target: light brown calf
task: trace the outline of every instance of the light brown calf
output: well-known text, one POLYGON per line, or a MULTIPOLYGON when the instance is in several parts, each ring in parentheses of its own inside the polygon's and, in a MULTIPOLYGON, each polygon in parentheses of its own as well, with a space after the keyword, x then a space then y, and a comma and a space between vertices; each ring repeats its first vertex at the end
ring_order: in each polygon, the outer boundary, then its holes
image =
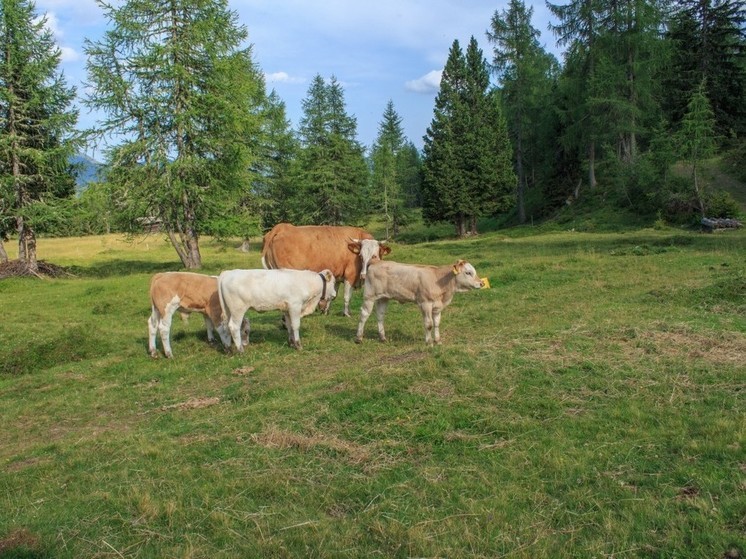
MULTIPOLYGON (((230 348, 231 338, 221 321, 222 310, 217 289, 217 277, 188 272, 168 272, 155 274, 151 279, 150 294, 152 312, 148 321, 149 337, 148 347, 151 357, 157 357, 156 336, 159 332, 165 356, 170 358, 173 356, 170 343, 170 330, 173 314, 179 310, 183 319, 186 314, 195 312, 203 314, 209 343, 214 342, 213 329, 216 328, 224 346, 230 348)), ((244 322, 243 331, 248 335, 248 324, 244 322)))
POLYGON ((455 293, 485 287, 484 281, 480 279, 472 265, 461 259, 453 265, 442 267, 404 264, 388 261, 378 261, 369 265, 365 280, 363 301, 356 339, 357 344, 362 342, 365 324, 375 303, 378 322, 379 339, 386 342, 384 319, 388 301, 392 299, 402 303, 407 302, 416 302, 423 314, 425 333, 425 342, 429 345, 441 343, 439 329, 441 313, 450 303, 455 293))

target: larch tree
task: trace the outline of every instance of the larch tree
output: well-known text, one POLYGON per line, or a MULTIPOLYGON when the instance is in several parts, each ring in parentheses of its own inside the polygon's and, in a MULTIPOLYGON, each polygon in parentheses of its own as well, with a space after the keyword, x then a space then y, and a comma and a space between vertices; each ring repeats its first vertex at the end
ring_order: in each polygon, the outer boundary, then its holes
POLYGON ((40 206, 48 205, 59 199, 72 196, 74 192, 74 181, 69 160, 80 141, 75 130, 78 114, 72 105, 76 89, 67 86, 64 77, 59 70, 61 54, 46 23, 46 17, 39 18, 31 0, 0 0, 0 250, 0 258, 8 259, 1 241, 13 230, 18 234, 19 259, 32 274, 38 271, 36 237, 34 221, 40 206))
POLYGON ((527 8, 522 0, 510 0, 508 9, 494 13, 487 35, 493 46, 493 67, 499 82, 500 90, 514 152, 515 168, 517 176, 517 209, 519 223, 526 222, 526 193, 529 187, 529 177, 534 176, 541 155, 546 151, 537 146, 541 128, 540 118, 549 104, 549 97, 558 65, 555 59, 542 49, 538 41, 539 31, 530 24, 534 8, 527 8))
POLYGON ((676 143, 679 147, 679 152, 682 158, 690 164, 694 194, 701 214, 704 218, 706 211, 705 194, 699 180, 701 162, 715 153, 717 142, 716 143, 715 127, 716 121, 709 101, 706 95, 706 88, 704 80, 691 95, 687 111, 682 119, 679 131, 676 136, 676 143))
POLYGON ((237 22, 237 13, 228 9, 228 0, 128 0, 114 5, 98 0, 111 26, 101 41, 86 43, 90 89, 85 104, 107 115, 95 130, 98 137, 115 137, 116 144, 108 150, 108 180, 116 185, 132 231, 137 231, 141 218, 159 219, 185 268, 196 269, 202 266, 198 240, 216 217, 233 211, 252 178, 251 169, 263 117, 261 107, 265 95, 263 77, 252 59, 251 46, 244 46, 248 31, 237 22))
POLYGON ((583 82, 577 89, 582 96, 575 101, 582 108, 575 114, 576 118, 572 126, 567 131, 579 138, 584 143, 587 166, 587 178, 589 187, 594 190, 597 186, 596 171, 596 154, 599 137, 603 130, 602 115, 593 112, 593 93, 592 88, 595 83, 596 63, 598 56, 597 41, 600 29, 601 0, 572 0, 567 4, 555 4, 547 2, 547 7, 560 23, 549 27, 556 34, 558 46, 568 46, 569 55, 573 57, 576 68, 573 78, 583 82))

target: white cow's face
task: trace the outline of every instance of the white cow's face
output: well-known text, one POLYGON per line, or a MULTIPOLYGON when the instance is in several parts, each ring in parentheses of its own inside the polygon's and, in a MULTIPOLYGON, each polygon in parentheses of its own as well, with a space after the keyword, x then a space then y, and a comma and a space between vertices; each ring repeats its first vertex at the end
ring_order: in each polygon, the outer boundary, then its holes
POLYGON ((367 272, 368 265, 372 262, 380 260, 382 254, 388 254, 392 250, 383 243, 373 239, 364 239, 362 240, 352 239, 349 244, 350 250, 358 254, 361 259, 362 267, 360 275, 361 279, 365 279, 367 272))
POLYGON ((478 289, 484 287, 484 281, 480 279, 473 265, 462 260, 454 264, 453 271, 456 276, 456 281, 459 291, 465 291, 473 289, 478 289))

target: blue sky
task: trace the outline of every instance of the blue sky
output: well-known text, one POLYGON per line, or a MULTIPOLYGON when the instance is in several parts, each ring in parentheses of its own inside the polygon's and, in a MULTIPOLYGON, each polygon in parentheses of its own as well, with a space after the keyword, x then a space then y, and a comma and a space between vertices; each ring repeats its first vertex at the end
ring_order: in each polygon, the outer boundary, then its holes
MULTIPOLYGON (((405 136, 419 147, 431 119, 441 72, 454 38, 465 48, 471 36, 475 36, 488 61, 492 59, 492 46, 485 37, 493 14, 507 8, 507 1, 460 0, 232 0, 228 3, 248 30, 255 61, 265 74, 268 90, 275 89, 286 105, 288 116, 296 128, 302 113, 301 102, 307 95, 310 82, 317 73, 326 79, 334 75, 344 88, 347 112, 357 119, 359 141, 368 148, 374 142, 386 104, 391 100, 402 121, 405 136)), ((93 0, 36 0, 37 12, 45 14, 62 52, 62 69, 69 85, 77 86, 79 96, 84 94, 86 81, 84 39, 99 40, 108 26, 103 13, 93 0)), ((540 43, 549 51, 557 54, 554 37, 547 29, 550 16, 543 1, 529 0, 526 5, 534 7, 533 26, 541 32, 540 43)), ((82 107, 79 122, 81 128, 93 127, 98 117, 82 107)), ((88 152, 96 158, 100 153, 88 152)))

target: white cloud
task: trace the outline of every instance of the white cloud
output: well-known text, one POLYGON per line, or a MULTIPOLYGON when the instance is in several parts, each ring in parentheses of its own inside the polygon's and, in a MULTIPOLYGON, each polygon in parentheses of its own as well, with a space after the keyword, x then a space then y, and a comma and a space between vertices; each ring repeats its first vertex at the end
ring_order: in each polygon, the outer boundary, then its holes
POLYGON ((275 73, 265 74, 265 79, 267 83, 279 83, 298 84, 303 83, 307 80, 299 77, 294 77, 290 76, 287 72, 280 71, 275 73))
POLYGON ((64 46, 60 46, 61 56, 61 62, 73 62, 77 61, 81 59, 80 53, 73 48, 64 46))
POLYGON ((442 75, 442 70, 434 70, 415 80, 407 81, 405 84, 405 88, 409 91, 426 94, 434 93, 438 91, 442 75))

